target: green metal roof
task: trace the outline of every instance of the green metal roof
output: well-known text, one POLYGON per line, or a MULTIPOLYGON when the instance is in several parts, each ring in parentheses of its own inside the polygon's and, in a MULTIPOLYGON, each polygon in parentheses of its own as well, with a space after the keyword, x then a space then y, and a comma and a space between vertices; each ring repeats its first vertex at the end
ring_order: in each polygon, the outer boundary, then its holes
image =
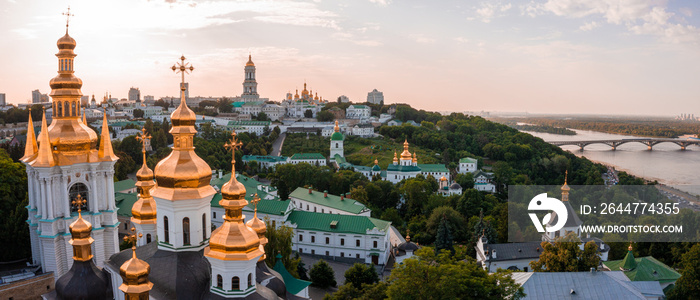
POLYGON ((367 172, 371 170, 371 168, 366 166, 354 166, 355 170, 359 172, 365 171, 367 172))
POLYGON ((477 178, 481 175, 482 175, 488 179, 489 179, 493 178, 493 174, 491 174, 480 170, 476 172, 475 172, 473 176, 473 178, 477 178))
MULTIPOLYGON (((258 190, 259 182, 252 178, 239 174, 236 179, 245 186, 246 190, 245 199, 250 203, 246 206, 251 209, 254 209, 254 205, 250 202, 253 198, 253 194, 257 193, 261 200, 258 204, 258 211, 261 213, 273 215, 284 215, 292 201, 288 200, 281 201, 276 196, 275 199, 263 199, 268 196, 268 193, 262 190, 258 190)), ((231 172, 221 177, 211 181, 211 185, 217 186, 220 190, 223 185, 231 179, 231 172)), ((212 207, 220 207, 219 202, 222 198, 221 192, 215 194, 210 203, 212 207)))
POLYGON ((114 182, 114 190, 115 192, 119 192, 130 189, 135 188, 135 181, 131 179, 127 179, 125 180, 114 182))
POLYGON ((313 190, 310 194, 308 188, 298 187, 289 196, 297 199, 306 201, 320 205, 343 211, 355 214, 358 214, 368 209, 366 206, 355 200, 346 198, 340 201, 340 197, 335 195, 329 194, 325 198, 323 192, 313 190))
POLYGON ((356 109, 369 109, 369 107, 365 105, 351 105, 356 109))
POLYGON ((477 163, 477 160, 472 158, 466 157, 465 158, 461 158, 459 161, 459 163, 477 163))
POLYGON ((623 260, 623 262, 622 267, 621 265, 622 270, 632 270, 636 268, 637 266, 632 250, 629 250, 627 254, 623 260))
POLYGON ((237 107, 238 108, 242 106, 242 105, 246 103, 243 101, 236 101, 238 102, 233 102, 232 105, 233 107, 237 107))
POLYGON ((331 140, 340 141, 342 141, 344 138, 343 134, 339 132, 334 132, 331 136, 331 140))
POLYGON ((287 291, 292 294, 296 294, 308 287, 312 282, 302 280, 294 277, 287 271, 282 262, 281 258, 283 257, 278 253, 276 257, 276 263, 273 269, 279 273, 283 278, 285 285, 287 291))
POLYGON ((249 161, 270 162, 279 162, 286 161, 288 157, 282 156, 278 156, 264 155, 266 156, 258 155, 244 155, 241 159, 245 162, 249 161))
POLYGON ((366 234, 366 231, 376 228, 382 231, 388 230, 390 222, 364 216, 345 215, 337 214, 318 213, 294 210, 288 217, 287 221, 297 225, 297 229, 306 230, 314 230, 328 232, 350 233, 361 234, 366 234), (330 226, 333 221, 337 222, 333 228, 330 226))
POLYGON ((115 199, 116 207, 118 208, 117 213, 118 216, 128 217, 132 217, 131 210, 134 204, 138 199, 138 193, 121 193, 117 192, 115 195, 115 199))
POLYGON ((624 260, 619 260, 603 262, 603 264, 613 271, 618 271, 634 265, 634 268, 624 272, 627 277, 632 281, 656 281, 663 283, 675 282, 681 275, 670 267, 650 256, 638 258, 634 258, 634 264, 627 261, 627 255, 624 260))
POLYGON ((421 169, 415 166, 410 165, 408 166, 403 166, 399 164, 400 165, 389 164, 387 168, 387 171, 409 172, 417 172, 421 171, 421 169))
POLYGON ((372 168, 373 171, 381 171, 381 169, 379 165, 377 164, 375 164, 372 168))
POLYGON ((293 160, 298 160, 309 159, 307 160, 316 159, 324 159, 325 161, 325 157, 322 154, 318 153, 296 153, 290 158, 293 160))
POLYGON ((439 164, 418 164, 418 166, 421 170, 423 172, 449 172, 445 165, 439 164))

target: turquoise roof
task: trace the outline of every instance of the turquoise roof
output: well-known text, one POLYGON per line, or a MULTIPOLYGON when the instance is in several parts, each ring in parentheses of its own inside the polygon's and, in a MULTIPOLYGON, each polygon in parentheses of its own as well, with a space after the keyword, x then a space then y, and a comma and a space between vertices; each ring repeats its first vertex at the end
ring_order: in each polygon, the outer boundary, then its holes
POLYGON ((298 187, 288 197, 306 201, 320 205, 343 211, 355 214, 358 214, 364 211, 368 210, 366 206, 356 200, 345 198, 342 201, 339 196, 328 194, 325 198, 323 192, 312 190, 310 194, 308 188, 298 187))
POLYGON ((481 171, 481 169, 473 174, 473 178, 477 178, 482 175, 488 179, 491 179, 493 176, 493 174, 481 171))
POLYGON ((477 160, 473 158, 465 157, 466 158, 461 158, 459 161, 459 163, 477 163, 477 160))
POLYGON ((343 134, 339 132, 334 132, 331 136, 331 140, 340 141, 342 141, 344 138, 343 134))
POLYGON ((387 171, 406 172, 419 172, 422 170, 421 169, 415 166, 410 165, 408 166, 403 166, 399 164, 395 165, 393 164, 389 164, 387 168, 387 171))
POLYGON ((372 171, 381 171, 381 169, 379 165, 376 164, 372 167, 372 171))
POLYGON ((602 263, 612 271, 619 271, 623 269, 626 276, 632 281, 657 281, 661 283, 672 283, 682 276, 672 268, 650 256, 637 258, 634 258, 630 251, 624 260, 607 261, 602 263), (629 261, 633 258, 633 262, 629 261))
MULTIPOLYGON (((245 186, 246 190, 245 199, 250 202, 253 198, 253 194, 257 193, 261 200, 258 204, 258 211, 261 213, 275 215, 284 215, 292 201, 289 200, 280 201, 276 196, 275 199, 263 199, 268 196, 268 193, 262 190, 258 190, 259 182, 252 178, 239 174, 236 179, 245 186)), ((231 179, 231 172, 221 177, 211 181, 211 185, 216 186, 220 190, 223 185, 231 179)), ((219 191, 212 199, 210 203, 212 207, 221 207, 218 202, 223 198, 219 191)), ((254 206, 251 202, 246 206, 252 210, 254 206)))
POLYGON ((421 170, 423 172, 449 172, 449 171, 444 165, 440 164, 418 164, 418 166, 421 170))
POLYGON ((237 101, 239 102, 234 102, 233 101, 232 106, 237 108, 242 107, 243 103, 244 104, 246 103, 243 101, 237 101))
POLYGON ((354 169, 359 172, 367 172, 371 171, 371 168, 366 166, 354 166, 354 169))
POLYGON ((365 105, 354 105, 352 106, 356 109, 368 109, 369 107, 365 105))
POLYGON ((125 180, 114 182, 114 191, 116 192, 120 192, 126 190, 135 188, 135 181, 131 179, 125 179, 125 180))
POLYGON ((278 156, 264 155, 266 156, 258 155, 244 155, 241 159, 245 162, 251 161, 268 162, 282 162, 287 160, 287 157, 283 156, 278 156))
POLYGON ((312 160, 321 159, 325 160, 325 158, 322 154, 318 153, 295 153, 297 154, 293 154, 291 158, 293 160, 312 160))
POLYGON ((296 225, 298 230, 315 230, 327 232, 366 234, 366 231, 376 228, 382 231, 387 231, 391 222, 364 216, 347 215, 337 214, 318 213, 294 210, 288 217, 287 221, 296 225), (334 226, 330 225, 334 222, 334 226))
POLYGON ((283 257, 278 253, 276 257, 276 263, 273 269, 279 273, 282 277, 287 291, 292 294, 296 294, 300 292, 309 286, 312 282, 302 280, 294 277, 287 271, 282 262, 281 258, 283 257))

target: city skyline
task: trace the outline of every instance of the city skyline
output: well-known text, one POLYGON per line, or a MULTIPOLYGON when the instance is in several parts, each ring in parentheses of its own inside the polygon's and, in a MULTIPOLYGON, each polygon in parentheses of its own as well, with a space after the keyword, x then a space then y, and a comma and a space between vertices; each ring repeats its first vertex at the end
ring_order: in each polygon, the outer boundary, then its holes
POLYGON ((700 5, 691 2, 642 0, 597 2, 565 0, 534 1, 523 4, 500 1, 471 2, 447 1, 431 6, 415 1, 368 0, 364 1, 206 1, 125 1, 105 3, 87 1, 23 2, 7 0, 0 3, 0 27, 10 46, 0 51, 6 59, 0 90, 11 104, 26 103, 34 89, 49 92, 48 81, 56 74, 55 41, 64 34, 65 17, 61 15, 69 4, 76 18, 71 18, 70 34, 77 40, 76 76, 84 80, 82 93, 100 98, 106 91, 119 98, 126 98, 129 87, 139 87, 142 95, 177 96, 178 80, 169 68, 182 53, 195 65, 196 72, 189 79, 191 96, 237 96, 242 92, 243 68, 250 52, 257 67, 258 93, 279 102, 286 93, 303 89, 303 82, 328 101, 347 94, 353 102, 364 102, 368 93, 375 88, 383 92, 388 103, 407 103, 418 108, 436 111, 526 111, 532 113, 562 113, 674 115, 700 112, 700 105, 696 99, 700 86, 693 82, 700 68, 700 32, 697 16, 700 5))

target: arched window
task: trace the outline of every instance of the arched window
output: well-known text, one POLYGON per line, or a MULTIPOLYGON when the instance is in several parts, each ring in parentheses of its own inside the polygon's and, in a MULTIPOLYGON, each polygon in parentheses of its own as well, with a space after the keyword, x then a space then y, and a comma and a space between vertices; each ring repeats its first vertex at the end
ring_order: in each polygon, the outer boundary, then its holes
MULTIPOLYGON (((80 196, 87 201, 81 206, 81 210, 87 211, 89 210, 88 202, 89 204, 88 195, 88 189, 86 185, 78 182, 78 183, 73 184, 69 189, 69 203, 74 200, 77 196, 78 195, 82 195, 80 196)), ((73 212, 77 212, 77 208, 72 205, 70 205, 72 213, 73 212)))
POLYGON ((71 116, 75 116, 77 115, 76 110, 76 103, 74 100, 72 103, 71 116))
POLYGON ((252 277, 252 273, 249 273, 248 278, 248 286, 249 288, 253 286, 252 277))
POLYGON ((147 244, 148 243, 150 243, 152 239, 152 238, 150 233, 146 235, 147 244))
POLYGON ((164 216, 164 229, 165 243, 169 243, 169 226, 168 217, 166 216, 164 216))
POLYGON ((240 281, 239 277, 236 276, 232 278, 232 290, 240 290, 240 281))
POLYGON ((203 241, 207 239, 207 234, 206 227, 207 229, 206 222, 206 214, 202 214, 202 233, 203 241))
POLYGON ((183 232, 183 244, 186 245, 190 245, 190 222, 188 217, 185 217, 182 222, 183 232))
POLYGON ((216 287, 220 288, 221 290, 223 287, 223 279, 221 275, 217 275, 217 282, 216 287))
POLYGON ((216 212, 212 212, 212 218, 215 219, 216 217, 216 212))
POLYGON ((70 105, 68 101, 65 101, 63 105, 63 115, 61 116, 69 116, 70 112, 70 105))

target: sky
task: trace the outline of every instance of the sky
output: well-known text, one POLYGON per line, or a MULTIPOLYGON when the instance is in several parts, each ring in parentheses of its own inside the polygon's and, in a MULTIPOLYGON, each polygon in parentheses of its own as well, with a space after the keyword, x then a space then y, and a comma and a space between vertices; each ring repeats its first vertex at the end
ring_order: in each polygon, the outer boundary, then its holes
POLYGON ((0 34, 4 41, 0 51, 3 70, 0 74, 0 90, 10 103, 27 103, 33 90, 50 93, 49 82, 57 70, 56 42, 65 32, 66 17, 62 15, 70 5, 70 35, 77 40, 75 74, 83 80, 82 94, 95 94, 98 100, 106 93, 125 99, 130 87, 138 87, 142 95, 177 96, 180 77, 169 68, 184 54, 196 69, 188 78, 191 96, 236 96, 242 92, 243 68, 250 52, 256 65, 259 95, 278 101, 305 83, 326 100, 345 95, 355 102, 364 102, 370 90, 383 91, 386 103, 407 103, 415 107, 433 111, 486 111, 575 114, 677 115, 683 113, 700 114, 700 1, 627 0, 423 1, 399 0, 301 0, 229 1, 131 0, 109 1, 79 0, 0 0, 0 34))

